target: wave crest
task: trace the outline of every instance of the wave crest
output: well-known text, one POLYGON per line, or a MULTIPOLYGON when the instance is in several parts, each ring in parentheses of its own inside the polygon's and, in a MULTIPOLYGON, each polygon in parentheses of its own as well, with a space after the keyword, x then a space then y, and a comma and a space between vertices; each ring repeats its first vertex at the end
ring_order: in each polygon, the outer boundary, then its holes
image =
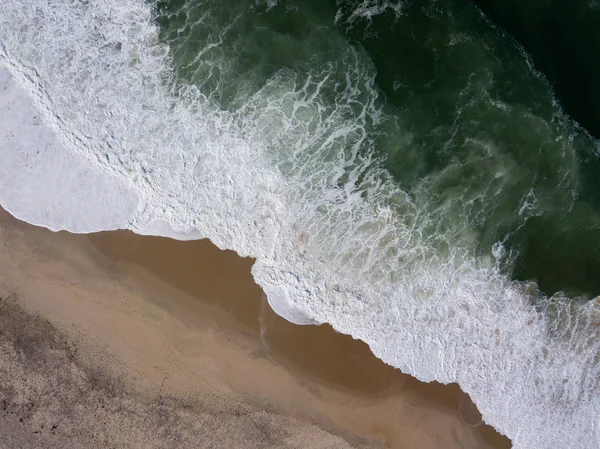
MULTIPOLYGON (((473 233, 461 221, 438 220, 424 200, 403 190, 392 180, 373 150, 379 125, 389 123, 374 83, 374 71, 367 55, 352 46, 332 62, 317 64, 303 75, 283 69, 243 91, 230 108, 219 107, 214 98, 196 85, 180 83, 174 74, 170 48, 161 42, 154 12, 143 0, 103 0, 85 3, 58 0, 50 4, 43 1, 11 2, 0 4, 0 59, 35 99, 65 147, 99 171, 135 188, 140 203, 124 225, 135 231, 210 238, 217 245, 257 259, 252 274, 273 300, 285 296, 288 315, 301 311, 300 322, 330 322, 335 329, 366 341, 377 357, 424 381, 457 382, 474 400, 486 421, 513 439, 514 448, 587 447, 598 424, 599 397, 598 390, 600 342, 597 301, 577 306, 571 301, 531 301, 535 293, 525 284, 512 282, 500 272, 497 257, 475 257, 473 233)), ((391 128, 405 135, 397 121, 391 128)), ((81 218, 73 207, 71 219, 81 218)))

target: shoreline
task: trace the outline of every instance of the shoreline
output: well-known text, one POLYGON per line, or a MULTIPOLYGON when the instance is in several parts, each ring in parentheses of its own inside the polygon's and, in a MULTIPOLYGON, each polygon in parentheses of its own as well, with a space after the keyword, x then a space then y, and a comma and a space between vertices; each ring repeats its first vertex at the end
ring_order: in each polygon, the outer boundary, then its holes
MULTIPOLYGON (((159 390, 172 397, 185 398, 210 396, 233 398, 246 404, 319 426, 327 431, 345 435, 359 447, 365 441, 373 447, 434 447, 434 441, 443 441, 446 447, 510 447, 510 442, 487 425, 471 426, 481 419, 469 398, 455 385, 425 384, 385 364, 373 356, 365 343, 335 332, 330 326, 295 326, 271 311, 251 276, 252 259, 242 259, 230 251, 222 251, 206 240, 182 242, 159 237, 140 236, 127 231, 114 231, 88 235, 56 233, 19 222, 2 212, 0 221, 3 265, 9 267, 21 258, 20 270, 25 272, 35 266, 39 276, 59 270, 61 282, 77 290, 76 298, 50 305, 41 298, 34 299, 32 290, 23 292, 25 306, 48 319, 60 330, 78 328, 69 335, 82 349, 83 359, 91 365, 98 364, 98 353, 107 354, 113 375, 122 379, 127 388, 151 402, 159 390), (113 297, 101 293, 107 286, 113 297)), ((14 290, 23 290, 19 276, 7 268, 14 290)))

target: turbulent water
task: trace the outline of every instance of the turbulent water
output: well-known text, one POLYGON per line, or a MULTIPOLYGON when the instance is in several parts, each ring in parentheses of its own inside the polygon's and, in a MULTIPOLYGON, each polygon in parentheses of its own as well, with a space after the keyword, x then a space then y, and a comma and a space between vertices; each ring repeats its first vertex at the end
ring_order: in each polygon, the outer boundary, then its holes
MULTIPOLYGON (((580 62, 579 79, 570 78, 525 28, 531 13, 523 6, 520 25, 512 29, 501 3, 440 0, 385 1, 325 0, 174 0, 151 2, 136 0, 17 0, 0 4, 0 61, 12 74, 1 77, 0 202, 15 214, 34 223, 81 232, 121 227, 184 238, 209 238, 218 245, 258 259, 252 272, 277 312, 298 323, 325 322, 368 343, 377 357, 425 381, 458 382, 473 398, 487 422, 512 439, 515 448, 586 448, 600 446, 600 304, 600 167, 600 143, 592 137, 598 125, 597 85, 589 83, 598 61, 600 7, 593 1, 576 3, 587 21, 573 21, 593 42, 589 63, 573 49, 573 59, 580 62), (589 88, 589 96, 573 102, 576 93, 589 88)), ((556 21, 541 21, 535 25, 551 34, 556 21)))

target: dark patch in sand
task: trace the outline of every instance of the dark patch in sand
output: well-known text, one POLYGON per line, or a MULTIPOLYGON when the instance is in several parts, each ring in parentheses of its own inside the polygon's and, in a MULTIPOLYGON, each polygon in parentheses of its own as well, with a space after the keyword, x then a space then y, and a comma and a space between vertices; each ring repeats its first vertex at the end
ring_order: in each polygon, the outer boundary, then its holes
POLYGON ((127 392, 120 381, 104 371, 87 367, 78 361, 77 348, 46 320, 25 311, 18 305, 15 293, 0 295, 0 432, 3 436, 2 447, 87 448, 170 448, 253 447, 268 448, 349 447, 343 439, 292 419, 243 406, 232 405, 229 413, 211 411, 209 403, 199 407, 186 406, 171 398, 163 397, 153 403, 145 403, 127 392))

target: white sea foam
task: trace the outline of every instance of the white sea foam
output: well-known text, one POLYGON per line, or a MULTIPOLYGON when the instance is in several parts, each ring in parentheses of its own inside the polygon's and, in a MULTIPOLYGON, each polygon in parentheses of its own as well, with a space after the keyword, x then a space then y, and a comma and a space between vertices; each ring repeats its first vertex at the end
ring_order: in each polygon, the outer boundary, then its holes
MULTIPOLYGON (((376 160, 359 150, 367 138, 365 122, 382 119, 375 100, 368 58, 350 47, 342 60, 347 77, 343 95, 331 106, 319 95, 333 67, 317 67, 306 82, 285 71, 276 74, 235 113, 221 111, 192 86, 173 87, 168 49, 159 42, 148 4, 141 0, 101 0, 86 2, 25 0, 0 3, 0 60, 30 95, 48 126, 32 141, 2 138, 2 165, 20 176, 11 183, 8 171, 0 170, 0 201, 19 217, 56 228, 91 231, 122 225, 134 231, 180 238, 209 238, 217 245, 257 259, 252 271, 277 311, 298 322, 329 322, 338 330, 364 340, 379 358, 425 381, 458 382, 478 406, 486 422, 511 437, 515 448, 589 448, 596 435, 599 415, 597 305, 591 302, 575 315, 557 302, 553 321, 527 301, 526 286, 513 283, 501 275, 493 262, 475 259, 468 247, 468 233, 452 229, 452 223, 434 228, 419 199, 411 199, 385 177, 376 160), (61 160, 50 170, 71 175, 67 190, 59 177, 44 177, 46 159, 32 160, 34 168, 16 150, 17 144, 33 155, 42 138, 52 142, 52 154, 61 160), (44 189, 46 201, 62 204, 61 213, 45 223, 36 195, 19 197, 16 192, 22 184, 44 189), (103 192, 104 204, 89 200, 97 190, 103 192), (72 193, 76 185, 83 186, 81 195, 72 193), (361 103, 362 114, 350 113, 361 103), (114 200, 121 195, 127 205, 114 200)), ((18 134, 20 120, 5 120, 3 110, 3 136, 18 134)), ((9 94, 27 101, 11 87, 9 94)))
POLYGON ((348 5, 351 11, 347 20, 348 24, 352 25, 355 21, 364 20, 370 22, 374 17, 391 10, 397 17, 401 15, 405 6, 403 1, 395 0, 365 0, 357 3, 344 0, 338 0, 338 5, 344 6, 348 5))
POLYGON ((80 233, 103 229, 109 230, 123 228, 134 213, 138 202, 137 190, 123 179, 101 173, 75 153, 67 152, 57 139, 53 129, 44 125, 40 112, 36 108, 27 92, 15 84, 9 72, 0 66, 0 194, 3 207, 22 220, 54 230, 65 229, 80 233))

